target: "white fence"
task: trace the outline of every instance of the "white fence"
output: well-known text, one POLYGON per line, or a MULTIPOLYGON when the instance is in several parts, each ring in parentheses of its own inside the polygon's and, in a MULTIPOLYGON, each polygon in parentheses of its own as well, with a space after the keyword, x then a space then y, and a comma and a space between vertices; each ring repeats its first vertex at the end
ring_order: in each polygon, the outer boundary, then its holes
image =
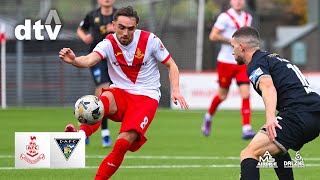
MULTIPOLYGON (((218 90, 217 73, 213 72, 182 72, 180 76, 180 80, 181 92, 186 99, 190 106, 190 109, 208 109, 213 97, 214 97, 218 90)), ((219 109, 241 109, 241 99, 235 79, 232 83, 227 99, 219 106, 219 109)), ((320 80, 320 72, 310 72, 308 73, 304 73, 311 86, 313 90, 320 94, 320 84, 318 83, 320 80)), ((250 99, 251 105, 251 109, 256 110, 264 110, 264 105, 262 99, 255 91, 251 85, 251 94, 250 99)), ((180 108, 172 103, 171 102, 171 107, 174 109, 180 108)))

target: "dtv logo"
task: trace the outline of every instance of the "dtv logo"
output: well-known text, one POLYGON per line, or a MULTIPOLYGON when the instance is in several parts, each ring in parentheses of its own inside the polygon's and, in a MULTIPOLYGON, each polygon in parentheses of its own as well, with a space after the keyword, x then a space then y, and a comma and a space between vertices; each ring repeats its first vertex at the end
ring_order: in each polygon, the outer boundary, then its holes
POLYGON ((56 39, 61 28, 62 27, 61 22, 56 10, 50 10, 45 22, 45 26, 41 24, 41 20, 36 21, 32 27, 31 29, 31 24, 32 24, 30 19, 25 19, 25 24, 16 26, 15 31, 15 37, 19 40, 31 40, 31 32, 33 28, 36 41, 37 40, 44 40, 44 36, 42 34, 42 30, 45 29, 48 35, 50 40, 56 40, 56 39), (54 29, 52 29, 51 25, 52 19, 55 22, 54 29), (22 34, 22 31, 24 31, 24 34, 22 34))

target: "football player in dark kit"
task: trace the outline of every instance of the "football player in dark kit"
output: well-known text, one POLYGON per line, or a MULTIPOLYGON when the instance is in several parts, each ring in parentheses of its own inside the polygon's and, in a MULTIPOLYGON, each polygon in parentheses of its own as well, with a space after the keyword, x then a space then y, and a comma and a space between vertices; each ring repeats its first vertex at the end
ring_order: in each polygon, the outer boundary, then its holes
POLYGON ((307 143, 319 136, 320 128, 320 97, 317 93, 313 91, 308 82, 298 68, 287 60, 275 54, 260 51, 259 42, 259 34, 257 30, 251 27, 243 27, 236 31, 232 37, 231 44, 233 47, 233 54, 238 64, 248 64, 247 73, 250 80, 258 94, 262 96, 265 105, 266 119, 266 124, 252 140, 248 146, 242 150, 240 155, 241 163, 241 180, 255 180, 260 178, 259 169, 257 166, 260 155, 262 157, 267 150, 275 159, 278 167, 274 169, 279 179, 289 180, 293 179, 293 173, 292 168, 284 168, 284 161, 290 161, 291 159, 287 149, 299 150, 307 143))
MULTIPOLYGON (((81 22, 77 30, 77 34, 83 42, 90 45, 89 52, 92 52, 96 45, 101 41, 109 34, 114 32, 114 29, 112 25, 113 18, 113 14, 114 14, 116 10, 113 6, 116 0, 98 0, 100 7, 88 13, 84 19, 81 22)), ((95 93, 96 96, 100 96, 103 88, 108 88, 111 83, 110 78, 108 74, 107 61, 101 61, 94 66, 90 68, 90 70, 96 86, 95 93)), ((107 126, 107 118, 103 118, 101 126, 102 140, 102 146, 105 147, 111 146, 110 133, 107 126)), ((86 144, 90 143, 88 137, 86 140, 86 144)))

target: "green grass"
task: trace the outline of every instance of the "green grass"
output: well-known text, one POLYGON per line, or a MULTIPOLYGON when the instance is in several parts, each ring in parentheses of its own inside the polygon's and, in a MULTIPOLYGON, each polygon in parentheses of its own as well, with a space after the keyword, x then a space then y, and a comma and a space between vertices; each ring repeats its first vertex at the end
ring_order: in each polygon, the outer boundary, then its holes
MULTIPOLYGON (((241 140, 241 117, 238 111, 218 111, 213 122, 213 132, 211 136, 207 138, 202 136, 200 128, 204 111, 175 111, 164 109, 159 109, 157 114, 146 135, 148 139, 147 143, 138 151, 134 153, 129 152, 122 165, 124 168, 120 168, 112 179, 117 180, 163 180, 194 180, 198 179, 205 180, 213 179, 222 180, 229 180, 238 179, 240 170, 238 157, 240 152, 249 142, 241 140), (197 166, 192 168, 148 168, 151 166, 166 166, 178 165, 183 166, 197 166), (232 165, 236 167, 207 167, 211 165, 232 165), (138 158, 138 156, 152 156, 152 159, 146 159, 138 158), (149 167, 143 169, 129 168, 135 166, 142 166, 149 167), (154 159, 160 156, 170 156, 165 159, 154 159), (191 159, 186 157, 205 157, 202 159, 191 159), (236 157, 231 160, 224 157, 236 157), (181 157, 181 159, 173 159, 177 156, 181 157), (220 159, 213 159, 213 157, 220 157, 220 159)), ((98 155, 105 156, 110 152, 111 148, 101 148, 100 130, 91 137, 91 144, 86 147, 86 155, 90 157, 86 159, 86 165, 92 168, 78 169, 29 169, 25 170, 11 169, 1 169, 5 167, 14 167, 14 159, 11 157, 5 158, 1 155, 14 155, 14 132, 57 132, 62 131, 67 123, 73 123, 75 122, 71 108, 13 108, 6 110, 0 110, 0 120, 1 124, 0 131, 1 143, 0 147, 0 175, 1 179, 12 180, 40 180, 57 179, 84 180, 93 179, 99 165, 103 158, 93 158, 98 155)), ((315 167, 307 167, 299 169, 294 169, 295 179, 319 179, 320 173, 319 168, 320 160, 314 159, 312 160, 305 160, 305 164, 319 164, 315 167)), ((303 158, 320 158, 320 143, 319 138, 304 146, 300 153, 303 158)), ((253 112, 252 117, 252 123, 255 130, 264 124, 264 112, 253 112)), ((273 169, 261 169, 261 179, 277 179, 273 169)), ((112 140, 115 140, 119 129, 119 123, 115 123, 110 121, 109 125, 112 135, 112 140)), ((294 152, 289 152, 293 155, 294 152)))

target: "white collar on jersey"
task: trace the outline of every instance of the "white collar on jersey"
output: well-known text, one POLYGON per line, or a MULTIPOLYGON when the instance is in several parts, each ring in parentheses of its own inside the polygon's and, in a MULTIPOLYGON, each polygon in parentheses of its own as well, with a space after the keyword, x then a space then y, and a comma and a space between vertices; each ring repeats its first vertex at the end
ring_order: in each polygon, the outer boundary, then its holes
POLYGON ((236 9, 231 8, 227 10, 232 16, 244 16, 245 12, 243 9, 239 15, 235 10, 236 9))

